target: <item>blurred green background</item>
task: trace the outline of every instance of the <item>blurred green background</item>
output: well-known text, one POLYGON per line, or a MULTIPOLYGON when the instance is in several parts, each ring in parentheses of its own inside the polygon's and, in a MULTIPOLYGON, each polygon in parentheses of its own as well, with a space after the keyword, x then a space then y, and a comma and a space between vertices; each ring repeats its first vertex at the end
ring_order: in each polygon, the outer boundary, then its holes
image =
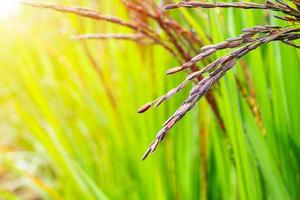
MULTIPOLYGON (((188 94, 188 89, 174 97, 158 109, 154 109, 143 115, 137 115, 136 110, 146 102, 156 98, 178 84, 184 78, 184 74, 166 78, 165 72, 168 68, 178 65, 175 59, 159 46, 139 45, 129 41, 71 41, 70 36, 77 33, 110 32, 128 32, 128 30, 118 26, 51 11, 26 7, 21 9, 21 13, 6 19, 0 19, 0 143, 0 199, 223 199, 300 199, 300 91, 297 87, 300 85, 299 50, 277 43, 270 44, 252 53, 242 60, 214 89, 214 94, 218 101, 218 106, 225 123, 226 133, 221 130, 210 108, 204 98, 173 130, 159 147, 157 152, 142 162, 140 158, 163 123, 176 109, 188 94), (237 76, 245 87, 252 89, 256 93, 255 106, 251 106, 236 84, 237 76), (260 126, 250 109, 259 109, 263 122, 260 126), (253 85, 248 85, 242 65, 248 69, 253 85)), ((190 10, 182 9, 171 13, 182 25, 192 27, 199 33, 206 33, 201 38, 215 43, 239 34, 242 28, 266 23, 286 25, 286 23, 275 20, 268 13, 261 11, 217 10, 190 10)), ((68 0, 55 1, 60 4, 77 5, 93 8, 107 14, 114 15, 127 19, 129 15, 120 0, 68 0)))

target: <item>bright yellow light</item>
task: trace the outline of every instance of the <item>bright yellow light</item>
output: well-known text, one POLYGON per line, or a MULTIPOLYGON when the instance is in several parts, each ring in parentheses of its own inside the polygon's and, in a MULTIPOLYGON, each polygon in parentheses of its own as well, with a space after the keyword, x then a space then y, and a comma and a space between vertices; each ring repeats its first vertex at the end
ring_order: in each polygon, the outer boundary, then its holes
POLYGON ((19 8, 20 4, 19 6, 19 0, 0 0, 0 20, 3 19, 7 19, 14 16, 15 15, 19 12, 20 6, 19 8))

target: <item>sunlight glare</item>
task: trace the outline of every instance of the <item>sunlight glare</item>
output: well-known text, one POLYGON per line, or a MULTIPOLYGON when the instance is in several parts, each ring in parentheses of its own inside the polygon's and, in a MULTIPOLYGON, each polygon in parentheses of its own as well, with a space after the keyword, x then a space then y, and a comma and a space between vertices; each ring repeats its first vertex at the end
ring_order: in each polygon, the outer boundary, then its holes
POLYGON ((14 16, 18 13, 20 8, 19 1, 20 0, 0 0, 0 20, 3 19, 7 19, 14 16))

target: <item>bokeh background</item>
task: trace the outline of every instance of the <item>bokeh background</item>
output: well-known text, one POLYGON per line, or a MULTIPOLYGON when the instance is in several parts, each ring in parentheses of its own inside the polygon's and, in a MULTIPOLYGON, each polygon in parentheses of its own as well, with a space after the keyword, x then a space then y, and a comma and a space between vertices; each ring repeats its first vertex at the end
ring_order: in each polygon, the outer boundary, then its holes
MULTIPOLYGON (((222 131, 205 99, 200 102, 171 132, 155 153, 142 163, 140 158, 163 123, 176 109, 188 94, 188 89, 177 95, 159 108, 140 115, 135 112, 141 105, 159 96, 175 86, 184 78, 184 74, 168 77, 164 74, 167 69, 178 65, 175 59, 160 47, 156 46, 136 44, 130 41, 111 40, 103 41, 71 41, 70 36, 78 33, 109 32, 129 32, 128 29, 106 23, 42 9, 20 7, 18 13, 0 19, 0 199, 165 199, 299 199, 300 187, 300 103, 300 89, 299 50, 277 43, 270 44, 252 53, 242 60, 213 90, 226 127, 226 132, 222 131), (242 95, 236 81, 237 76, 244 87, 255 93, 254 103, 249 104, 248 93, 242 95), (258 123, 257 116, 253 115, 252 109, 259 109, 262 119, 262 124, 258 123)), ((265 23, 288 25, 272 18, 272 14, 264 11, 215 10, 190 10, 182 9, 171 13, 183 26, 194 30, 205 40, 211 42, 219 42, 229 37, 239 34, 242 28, 265 23)), ((69 5, 77 5, 93 8, 105 13, 127 19, 129 14, 120 0, 66 0, 48 1, 69 5)), ((0 5, 5 2, 10 0, 1 0, 0 5)))

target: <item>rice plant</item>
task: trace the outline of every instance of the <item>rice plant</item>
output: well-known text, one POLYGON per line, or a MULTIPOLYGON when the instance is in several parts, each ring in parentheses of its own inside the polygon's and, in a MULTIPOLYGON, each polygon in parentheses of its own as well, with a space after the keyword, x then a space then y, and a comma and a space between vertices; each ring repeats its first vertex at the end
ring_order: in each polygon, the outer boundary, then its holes
MULTIPOLYGON (((0 94, 12 105, 14 112, 5 112, 5 116, 13 116, 14 120, 7 120, 7 124, 16 132, 16 138, 26 144, 18 144, 31 153, 21 152, 5 153, 1 158, 11 173, 27 180, 25 192, 46 199, 237 199, 298 199, 300 182, 299 173, 299 118, 298 91, 292 88, 299 84, 300 73, 297 67, 299 60, 297 40, 299 36, 297 1, 268 1, 264 3, 226 2, 163 1, 163 5, 151 0, 143 1, 120 1, 110 2, 72 1, 73 6, 67 6, 68 2, 51 3, 23 1, 24 5, 75 14, 62 17, 43 10, 30 10, 36 16, 49 16, 38 20, 38 29, 33 27, 26 36, 30 41, 18 40, 18 44, 7 51, 2 50, 2 63, 10 65, 16 62, 15 67, 5 69, 1 79, 2 88, 7 88, 9 95, 3 90, 0 94), (140 162, 139 156, 153 132, 158 130, 160 122, 169 114, 171 109, 177 111, 166 121, 153 142, 142 158, 153 152, 173 127, 176 135, 162 145, 162 150, 146 162, 140 162), (42 40, 43 30, 57 32, 57 26, 47 26, 54 18, 57 24, 72 24, 71 42, 66 38, 45 35, 42 40), (166 94, 142 106, 137 112, 143 113, 153 107, 163 106, 158 111, 145 113, 145 117, 138 116, 134 111, 141 102, 167 90, 166 94), (165 81, 173 81, 173 85, 179 80, 183 81, 172 89, 165 81), (29 170, 24 163, 29 163, 41 170, 29 170), (8 58, 17 50, 19 57, 13 61, 8 58), (164 71, 169 75, 173 75, 173 80, 164 80, 164 71), (161 104, 175 95, 179 96, 164 105, 161 104), (182 90, 189 87, 188 82, 192 85, 189 94, 182 90), (84 3, 89 4, 89 8, 77 6, 84 3), (196 104, 203 95, 207 99, 196 104), (186 71, 188 76, 181 75, 180 71, 186 71), (174 68, 164 69, 174 65, 180 65, 174 68), (189 110, 191 114, 182 119, 189 110), (86 21, 81 17, 95 20, 86 21), (174 126, 182 118, 180 125, 174 126)), ((22 195, 25 199, 35 198, 20 192, 22 184, 15 190, 0 189, 1 197, 11 199, 22 195)), ((5 179, 8 184, 13 180, 5 179)))

